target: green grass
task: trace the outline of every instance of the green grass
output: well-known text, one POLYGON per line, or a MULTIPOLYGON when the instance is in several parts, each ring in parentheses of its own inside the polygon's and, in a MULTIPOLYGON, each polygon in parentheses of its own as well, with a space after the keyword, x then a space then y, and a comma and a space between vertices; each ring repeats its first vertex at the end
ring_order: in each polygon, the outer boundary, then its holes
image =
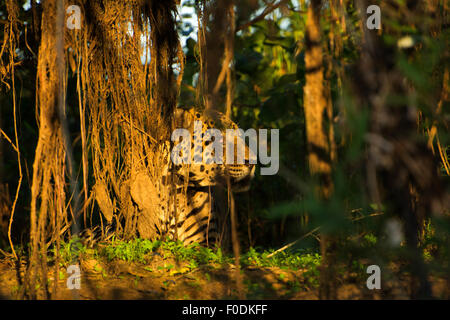
MULTIPOLYGON (((133 262, 146 264, 151 262, 155 255, 159 255, 165 260, 173 259, 177 262, 183 262, 187 270, 191 271, 200 267, 215 268, 220 268, 228 265, 234 263, 234 256, 230 253, 225 253, 219 248, 207 248, 197 244, 185 246, 180 242, 172 241, 148 240, 139 238, 127 241, 114 239, 110 242, 104 243, 96 248, 92 249, 88 249, 82 245, 78 239, 75 238, 67 242, 61 242, 60 249, 60 264, 66 265, 77 259, 82 255, 92 255, 98 258, 104 258, 109 261, 117 259, 129 262, 133 262)), ((241 254, 240 259, 241 267, 276 267, 288 270, 299 270, 303 269, 307 278, 312 279, 310 284, 314 285, 315 279, 318 279, 318 268, 321 258, 318 253, 310 252, 303 250, 297 250, 285 251, 269 256, 275 250, 258 250, 254 248, 250 248, 247 252, 241 254)), ((168 263, 159 269, 169 272, 177 272, 172 264, 168 263)), ((53 247, 51 252, 56 253, 53 247)))
POLYGON ((241 258, 241 264, 249 266, 268 267, 279 267, 285 269, 293 269, 291 270, 306 269, 317 268, 320 264, 321 256, 317 253, 313 253, 303 250, 283 251, 269 257, 273 250, 266 250, 259 252, 253 248, 250 248, 248 252, 244 253, 241 258))
POLYGON ((221 249, 217 248, 213 249, 204 247, 198 244, 193 244, 188 246, 184 246, 181 242, 166 241, 161 244, 161 251, 164 258, 168 258, 172 257, 176 259, 174 260, 188 262, 189 268, 194 269, 200 266, 209 265, 222 265, 228 263, 232 261, 232 257, 224 255, 221 249))
MULTIPOLYGON (((234 257, 230 254, 224 254, 220 248, 207 248, 197 244, 193 244, 185 247, 183 243, 169 240, 163 241, 157 240, 153 241, 141 239, 134 239, 136 240, 124 241, 115 240, 102 249, 100 255, 104 256, 109 260, 118 259, 130 262, 137 262, 146 263, 151 261, 152 257, 149 253, 158 253, 165 259, 173 258, 177 261, 186 262, 190 269, 194 269, 206 265, 214 265, 219 266, 234 262, 234 257)), ((258 251, 251 247, 248 252, 241 254, 240 261, 243 267, 249 266, 264 267, 277 267, 294 270, 303 269, 316 269, 320 262, 320 255, 302 250, 281 252, 269 257, 273 250, 258 251)))
MULTIPOLYGON (((86 254, 88 250, 81 242, 78 237, 74 237, 67 242, 60 242, 59 254, 60 260, 60 265, 66 266, 74 261, 78 260, 82 254, 86 254)), ((49 249, 52 255, 48 260, 52 261, 56 258, 56 245, 49 249)))
POLYGON ((128 262, 138 262, 145 263, 148 261, 146 260, 148 253, 153 252, 160 247, 162 241, 152 241, 138 238, 130 241, 113 240, 110 244, 103 248, 99 253, 101 256, 105 256, 109 260, 118 259, 127 261, 128 262))
POLYGON ((214 249, 206 248, 196 244, 185 246, 182 243, 168 240, 164 241, 154 240, 137 239, 133 240, 127 241, 114 240, 100 251, 100 255, 104 256, 109 260, 118 259, 130 262, 138 262, 145 263, 149 262, 153 257, 149 254, 154 252, 160 254, 164 259, 173 258, 178 261, 183 261, 188 263, 191 268, 195 268, 201 265, 214 264, 221 264, 227 262, 231 258, 223 256, 221 249, 214 249))
MULTIPOLYGON (((261 267, 277 267, 288 270, 304 270, 303 276, 307 285, 311 287, 317 287, 319 283, 319 268, 321 261, 321 257, 318 253, 314 253, 302 250, 283 251, 269 257, 273 250, 266 250, 262 252, 258 252, 254 248, 250 248, 248 252, 242 255, 241 260, 242 265, 261 267)), ((284 277, 281 274, 280 277, 284 277)))

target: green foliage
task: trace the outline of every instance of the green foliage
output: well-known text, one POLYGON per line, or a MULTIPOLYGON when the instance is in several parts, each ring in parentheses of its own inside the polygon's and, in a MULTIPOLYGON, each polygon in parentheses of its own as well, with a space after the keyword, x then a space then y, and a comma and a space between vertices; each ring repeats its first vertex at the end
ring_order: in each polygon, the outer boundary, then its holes
MULTIPOLYGON (((211 249, 197 244, 185 246, 180 242, 172 241, 168 240, 164 241, 153 241, 142 239, 136 239, 128 241, 114 241, 102 248, 100 254, 104 256, 109 260, 118 259, 130 262, 138 262, 145 263, 151 261, 152 257, 147 254, 154 252, 159 254, 165 259, 173 259, 176 261, 186 263, 191 270, 203 266, 215 266, 220 267, 234 262, 234 257, 230 254, 224 254, 220 248, 211 249)), ((260 252, 251 247, 248 251, 240 256, 240 262, 242 266, 275 267, 294 270, 303 269, 314 270, 320 263, 320 255, 317 253, 308 252, 304 250, 290 251, 285 251, 269 256, 274 250, 267 250, 260 252)), ((161 268, 169 271, 175 267, 171 264, 167 264, 161 268)))
MULTIPOLYGON (((138 238, 133 240, 127 241, 114 240, 109 244, 104 247, 101 251, 101 255, 105 256, 108 260, 119 259, 131 262, 139 262, 144 263, 152 260, 148 253, 156 252, 161 255, 164 259, 171 258, 177 261, 183 261, 188 263, 191 268, 195 268, 201 265, 214 264, 222 264, 229 261, 232 258, 224 256, 220 248, 214 249, 208 248, 195 244, 184 246, 182 242, 178 242, 169 240, 164 241, 156 240, 152 241, 138 238)), ((170 271, 171 265, 164 267, 170 271)))
POLYGON ((192 244, 188 246, 184 246, 182 242, 166 241, 161 244, 161 251, 164 257, 172 257, 176 259, 174 260, 188 262, 190 268, 192 269, 202 265, 215 264, 223 264, 227 262, 230 262, 231 258, 224 256, 221 249, 217 248, 214 250, 210 248, 204 247, 198 244, 192 244))
POLYGON ((373 234, 366 234, 363 239, 364 239, 365 243, 370 246, 372 246, 376 245, 377 241, 377 237, 373 234))
POLYGON ((356 272, 356 274, 361 275, 366 275, 366 270, 367 266, 358 261, 354 260, 351 265, 351 271, 356 272))
POLYGON ((108 260, 119 259, 124 260, 130 262, 139 262, 146 263, 146 255, 154 251, 161 245, 161 241, 156 240, 152 241, 145 239, 136 238, 136 239, 127 241, 113 240, 110 244, 103 248, 101 254, 105 256, 108 260))
MULTIPOLYGON (((310 252, 303 250, 283 251, 269 257, 270 254, 274 252, 273 250, 266 250, 262 252, 258 252, 254 248, 250 248, 250 250, 241 257, 241 264, 246 266, 267 267, 275 267, 288 270, 303 270, 303 280, 305 285, 313 288, 318 286, 319 282, 319 268, 321 261, 321 256, 317 253, 310 252)), ((252 283, 247 283, 250 293, 255 294, 260 289, 258 284, 252 283)), ((288 281, 290 287, 292 292, 296 292, 301 287, 297 280, 293 282, 288 281)), ((285 280, 286 275, 282 273, 278 276, 280 280, 285 280)))
POLYGON ((273 250, 265 250, 261 252, 256 251, 254 248, 250 248, 249 251, 241 256, 241 264, 246 266, 269 267, 277 267, 295 270, 302 269, 312 270, 317 268, 320 264, 321 258, 318 253, 312 253, 304 250, 290 251, 283 251, 269 257, 270 254, 274 252, 273 250))
MULTIPOLYGON (((86 253, 88 249, 84 246, 78 237, 73 237, 67 242, 61 241, 59 250, 60 264, 64 266, 72 263, 80 258, 81 255, 86 253)), ((56 245, 49 250, 52 254, 51 260, 55 259, 57 254, 56 245)))

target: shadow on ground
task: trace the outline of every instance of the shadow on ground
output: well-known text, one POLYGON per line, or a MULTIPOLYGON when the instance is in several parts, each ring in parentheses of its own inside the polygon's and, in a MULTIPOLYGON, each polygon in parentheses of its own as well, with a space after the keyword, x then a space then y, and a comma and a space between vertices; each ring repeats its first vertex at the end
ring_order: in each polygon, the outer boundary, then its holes
MULTIPOLYGON (((107 262, 107 263, 93 259, 81 260, 81 290, 68 290, 67 285, 67 277, 61 272, 57 286, 57 293, 51 298, 66 300, 76 299, 93 300, 163 299, 215 299, 238 299, 239 295, 234 266, 230 265, 202 266, 193 270, 188 270, 181 265, 171 261, 172 268, 167 268, 168 261, 162 259, 154 261, 150 264, 131 263, 119 260, 107 262)), ((316 277, 309 274, 307 270, 291 270, 272 267, 250 267, 241 269, 242 289, 243 296, 247 299, 292 299, 309 300, 318 298, 316 277)), ((383 284, 385 290, 371 291, 367 289, 363 277, 349 274, 339 279, 338 299, 408 299, 408 278, 383 284)), ((13 262, 6 260, 0 260, 0 299, 18 299, 21 288, 18 281, 17 272, 13 262)), ((443 298, 446 286, 445 279, 433 279, 433 293, 436 298, 443 298)), ((54 274, 51 270, 48 276, 51 287, 54 280, 54 274)))

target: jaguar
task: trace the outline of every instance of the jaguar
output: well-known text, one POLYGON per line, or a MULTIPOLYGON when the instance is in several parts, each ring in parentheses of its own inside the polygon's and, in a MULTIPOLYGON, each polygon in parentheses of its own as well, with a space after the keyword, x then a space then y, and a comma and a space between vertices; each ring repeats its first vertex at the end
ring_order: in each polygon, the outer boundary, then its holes
MULTIPOLYGON (((222 239, 225 222, 224 213, 220 211, 221 207, 215 196, 219 188, 223 190, 229 188, 235 193, 248 191, 251 181, 254 176, 255 165, 250 163, 251 151, 239 135, 234 142, 235 149, 233 161, 227 160, 226 145, 226 129, 238 129, 237 125, 222 113, 217 111, 201 112, 197 111, 193 108, 177 108, 175 115, 175 128, 183 128, 188 130, 191 135, 190 153, 192 157, 199 152, 204 154, 201 163, 196 163, 173 165, 172 169, 175 175, 176 209, 169 213, 165 213, 167 229, 166 234, 173 239, 179 240, 186 244, 196 243, 211 245, 219 243, 222 239), (209 153, 203 152, 211 142, 211 139, 204 139, 200 136, 209 134, 209 129, 218 129, 222 133, 220 142, 223 147, 223 163, 214 162, 214 152, 209 153), (236 148, 239 142, 245 147, 244 163, 237 163, 236 156, 236 148), (195 121, 201 121, 201 131, 202 135, 196 134, 194 126, 195 121)), ((170 180, 168 174, 162 180, 170 180)))
MULTIPOLYGON (((158 176, 153 175, 145 168, 133 170, 131 177, 123 182, 118 192, 122 215, 126 217, 125 231, 127 223, 137 226, 138 235, 142 238, 153 239, 157 238, 178 240, 186 244, 198 243, 208 246, 227 242, 225 199, 229 192, 237 193, 247 191, 254 176, 255 168, 253 151, 245 144, 245 137, 238 135, 234 137, 234 159, 227 159, 227 141, 226 129, 238 129, 237 125, 220 111, 199 112, 192 108, 177 108, 174 115, 174 128, 186 129, 191 139, 180 151, 193 157, 199 152, 204 156, 200 163, 189 161, 177 165, 171 159, 174 141, 165 141, 157 145, 153 157, 162 166, 157 168, 158 176), (222 150, 223 161, 215 161, 215 152, 203 152, 213 140, 208 134, 212 131, 208 129, 216 129, 220 131, 219 142, 213 150, 222 150), (244 161, 237 161, 237 145, 244 146, 244 161), (201 122, 201 135, 195 128, 201 122), (218 201, 221 195, 223 201, 218 201)), ((94 188, 96 200, 108 224, 114 223, 114 203, 110 201, 106 184, 98 180, 94 188)))

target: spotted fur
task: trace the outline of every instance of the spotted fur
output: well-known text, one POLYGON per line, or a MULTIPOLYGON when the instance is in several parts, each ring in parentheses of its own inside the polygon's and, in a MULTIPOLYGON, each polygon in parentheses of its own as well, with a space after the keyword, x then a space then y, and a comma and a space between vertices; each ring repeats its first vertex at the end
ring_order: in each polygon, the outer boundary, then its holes
MULTIPOLYGON (((201 164, 192 163, 175 166, 171 169, 175 172, 176 210, 172 210, 168 213, 166 208, 160 212, 165 221, 165 231, 160 234, 182 241, 184 244, 199 243, 210 245, 217 243, 222 227, 223 221, 215 208, 215 199, 214 195, 215 187, 219 185, 226 187, 229 179, 232 192, 242 192, 248 190, 254 174, 255 166, 248 163, 250 151, 246 145, 245 164, 226 164, 226 151, 223 152, 223 164, 212 163, 211 159, 204 159, 201 164)), ((220 130, 225 140, 225 129, 238 129, 237 125, 220 112, 212 112, 208 115, 201 114, 193 109, 178 109, 175 118, 175 127, 188 129, 191 134, 191 155, 194 155, 195 140, 200 138, 194 136, 194 121, 199 120, 203 122, 202 131, 204 135, 207 129, 215 128, 220 130)), ((206 144, 202 140, 201 144, 204 151, 206 144)), ((169 180, 170 168, 165 179, 169 180)))

